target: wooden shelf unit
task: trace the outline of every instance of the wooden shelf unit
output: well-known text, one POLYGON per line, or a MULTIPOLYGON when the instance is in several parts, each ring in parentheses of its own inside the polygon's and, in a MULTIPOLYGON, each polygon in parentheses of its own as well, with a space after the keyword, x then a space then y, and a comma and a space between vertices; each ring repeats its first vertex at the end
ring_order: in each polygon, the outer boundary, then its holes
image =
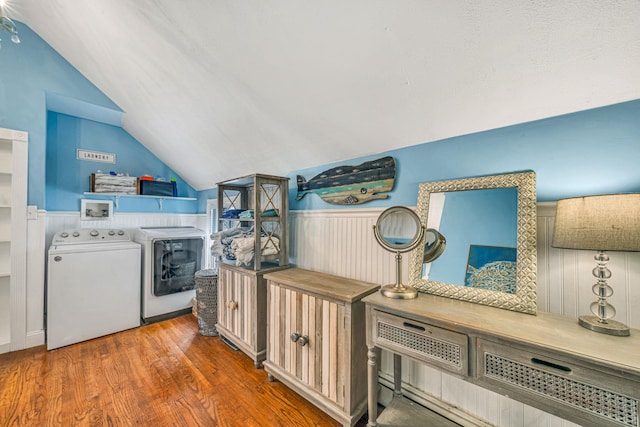
POLYGON ((254 258, 252 264, 246 268, 258 271, 267 268, 288 266, 288 184, 289 178, 258 174, 254 174, 218 183, 218 231, 222 231, 240 227, 245 229, 253 227, 255 237, 263 235, 265 242, 260 238, 256 238, 254 244, 254 258), (226 213, 236 209, 253 210, 253 218, 228 218, 224 217, 226 213), (264 254, 265 243, 272 244, 279 248, 276 254, 264 254), (275 216, 265 216, 267 211, 275 212, 275 216))
POLYGON ((253 261, 248 265, 239 266, 232 260, 223 260, 219 263, 218 284, 218 323, 216 327, 220 335, 240 349, 254 361, 256 368, 260 368, 266 357, 266 282, 264 274, 288 268, 288 178, 259 174, 255 174, 218 183, 218 232, 241 227, 246 230, 252 227, 254 236, 253 261), (253 218, 224 218, 224 213, 236 209, 253 210, 253 218), (265 253, 264 246, 277 247, 276 253, 265 253), (266 211, 273 212, 276 216, 264 216, 266 211))

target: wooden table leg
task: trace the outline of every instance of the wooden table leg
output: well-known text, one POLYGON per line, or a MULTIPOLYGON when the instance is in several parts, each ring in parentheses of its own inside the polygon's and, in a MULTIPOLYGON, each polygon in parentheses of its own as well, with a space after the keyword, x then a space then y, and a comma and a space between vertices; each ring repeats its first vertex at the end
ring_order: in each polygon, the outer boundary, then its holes
POLYGON ((378 425, 377 420, 377 401, 378 379, 377 356, 376 346, 368 346, 368 422, 367 427, 375 427, 378 425))
POLYGON ((393 390, 394 397, 398 397, 402 395, 402 367, 401 363, 402 359, 400 354, 394 354, 394 392, 393 390))

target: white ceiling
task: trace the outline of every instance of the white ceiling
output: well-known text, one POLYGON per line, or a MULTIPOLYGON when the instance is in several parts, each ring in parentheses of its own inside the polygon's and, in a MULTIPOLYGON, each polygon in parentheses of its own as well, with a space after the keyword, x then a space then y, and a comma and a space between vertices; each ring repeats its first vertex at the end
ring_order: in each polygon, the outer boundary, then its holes
POLYGON ((640 98, 640 1, 636 0, 414 0, 91 0, 10 0, 10 17, 25 23, 124 110, 123 127, 198 190, 214 187, 216 182, 252 173, 287 174, 291 171, 469 133, 640 98))

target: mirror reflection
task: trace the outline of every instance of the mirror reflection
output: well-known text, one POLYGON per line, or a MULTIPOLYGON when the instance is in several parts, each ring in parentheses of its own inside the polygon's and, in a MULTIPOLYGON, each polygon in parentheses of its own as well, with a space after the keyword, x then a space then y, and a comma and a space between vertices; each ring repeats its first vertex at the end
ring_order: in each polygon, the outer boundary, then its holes
MULTIPOLYGON (((425 237, 424 252, 423 261, 425 264, 425 269, 431 266, 429 264, 442 255, 446 247, 446 240, 443 235, 436 230, 432 228, 425 229, 425 237)), ((423 272, 423 276, 428 274, 423 272)))
POLYGON ((381 216, 380 220, 377 225, 379 234, 384 241, 392 248, 403 248, 408 244, 413 242, 418 235, 420 224, 413 213, 407 209, 389 211, 386 215, 381 216))
POLYGON ((424 264, 422 278, 429 280, 449 283, 454 285, 496 290, 511 293, 515 292, 516 269, 517 221, 518 196, 516 187, 430 193, 430 200, 427 227, 438 230, 446 239, 446 249, 435 262, 424 264))
POLYGON ((446 240, 446 246, 440 257, 433 257, 431 232, 425 231, 422 243, 424 250, 412 252, 412 260, 409 266, 410 285, 422 292, 532 314, 536 313, 536 206, 535 173, 531 171, 422 183, 419 187, 417 214, 426 230, 437 230, 446 240))

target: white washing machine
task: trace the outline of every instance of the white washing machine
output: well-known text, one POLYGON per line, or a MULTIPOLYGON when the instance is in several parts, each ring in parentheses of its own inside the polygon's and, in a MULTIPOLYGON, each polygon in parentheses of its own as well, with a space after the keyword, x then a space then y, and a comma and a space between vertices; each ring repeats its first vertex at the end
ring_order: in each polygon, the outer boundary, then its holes
POLYGON ((147 323, 165 319, 190 312, 192 308, 192 302, 195 295, 195 283, 194 274, 204 267, 204 252, 205 232, 195 227, 142 227, 136 231, 133 239, 142 245, 142 274, 141 315, 143 323, 147 323))
POLYGON ((129 233, 123 230, 103 229, 78 229, 61 231, 55 234, 48 252, 47 306, 47 349, 49 350, 136 327, 140 325, 140 290, 141 246, 131 240, 129 233))

